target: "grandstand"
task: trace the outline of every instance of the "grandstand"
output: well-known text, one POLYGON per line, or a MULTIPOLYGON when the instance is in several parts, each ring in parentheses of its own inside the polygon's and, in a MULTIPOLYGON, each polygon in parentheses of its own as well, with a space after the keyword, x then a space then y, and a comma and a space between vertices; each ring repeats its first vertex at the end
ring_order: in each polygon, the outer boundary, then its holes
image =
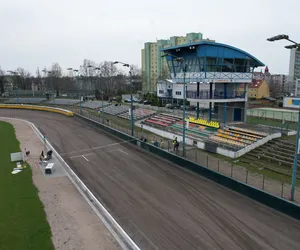
MULTIPOLYGON (((102 106, 102 101, 88 101, 83 103, 82 102, 82 107, 93 109, 101 108, 102 106)), ((111 104, 108 102, 103 102, 103 107, 109 106, 111 104)))
MULTIPOLYGON (((277 172, 290 175, 293 164, 295 149, 295 142, 292 142, 285 139, 280 138, 276 138, 249 152, 240 159, 247 164, 251 164, 257 167, 270 169, 277 172)), ((298 159, 298 168, 300 165, 300 159, 298 159)), ((300 171, 298 170, 298 176, 300 179, 300 171)))
POLYGON ((47 103, 47 104, 54 105, 64 105, 69 106, 78 104, 81 101, 77 99, 78 100, 70 99, 55 99, 53 100, 52 100, 48 102, 47 103))
POLYGON ((253 144, 264 138, 268 136, 268 134, 266 133, 248 129, 232 126, 227 126, 222 129, 219 129, 216 134, 210 137, 209 140, 217 142, 223 144, 227 146, 231 146, 239 148, 243 148, 253 144))
POLYGON ((181 119, 180 117, 174 116, 170 114, 163 113, 161 114, 157 114, 150 118, 145 120, 143 123, 144 123, 151 126, 159 128, 164 128, 172 126, 175 123, 181 119))
MULTIPOLYGON (((212 134, 214 134, 217 130, 216 128, 200 125, 192 123, 189 123, 188 128, 187 126, 186 134, 191 136, 192 137, 202 137, 206 138, 212 134)), ((172 125, 172 128, 182 131, 183 125, 183 123, 181 119, 180 121, 179 121, 172 125)))
MULTIPOLYGON (((133 110, 135 111, 133 113, 134 117, 134 120, 140 120, 150 116, 156 113, 154 112, 156 111, 141 108, 137 108, 133 110)), ((128 119, 130 119, 130 115, 129 110, 128 111, 119 115, 118 116, 122 118, 130 120, 128 119)))
POLYGON ((46 98, 14 98, 7 100, 3 103, 12 104, 38 104, 43 102, 46 101, 46 98))
MULTIPOLYGON (((111 115, 119 115, 125 113, 129 111, 129 108, 126 106, 122 106, 118 105, 118 106, 113 105, 109 105, 109 106, 104 107, 104 112, 111 115)), ((100 108, 100 111, 102 111, 102 108, 100 108)))

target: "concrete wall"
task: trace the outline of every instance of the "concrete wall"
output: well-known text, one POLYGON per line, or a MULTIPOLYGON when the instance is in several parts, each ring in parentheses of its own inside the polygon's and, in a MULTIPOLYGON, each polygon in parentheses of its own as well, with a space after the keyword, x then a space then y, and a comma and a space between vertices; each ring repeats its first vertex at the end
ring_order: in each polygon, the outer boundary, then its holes
MULTIPOLYGON (((176 137, 177 137, 178 142, 182 142, 182 136, 169 132, 160 130, 150 126, 143 124, 143 129, 151 132, 162 137, 172 140, 176 137)), ((194 140, 186 137, 185 140, 185 144, 188 145, 193 145, 194 140)), ((135 125, 141 127, 141 124, 137 124, 135 125)))
MULTIPOLYGON (((226 118, 227 122, 233 122, 234 120, 234 108, 241 108, 242 110, 242 112, 241 117, 243 122, 244 117, 244 113, 245 103, 243 102, 235 102, 233 103, 226 103, 226 118)), ((218 121, 223 122, 224 118, 224 103, 215 103, 216 108, 217 106, 218 112, 218 116, 217 114, 218 121)))

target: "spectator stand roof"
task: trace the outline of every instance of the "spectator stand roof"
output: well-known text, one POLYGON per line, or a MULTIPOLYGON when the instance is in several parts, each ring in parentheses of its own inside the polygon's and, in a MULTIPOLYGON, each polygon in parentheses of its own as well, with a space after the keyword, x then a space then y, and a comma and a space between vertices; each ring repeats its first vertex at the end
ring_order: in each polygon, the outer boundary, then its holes
POLYGON ((204 41, 196 43, 186 44, 178 46, 170 47, 162 49, 165 54, 172 80, 179 83, 184 81, 184 74, 183 69, 186 68, 185 82, 251 82, 254 68, 264 66, 264 64, 252 55, 242 50, 229 45, 212 42, 204 41), (178 58, 182 58, 185 60, 178 60, 178 58))

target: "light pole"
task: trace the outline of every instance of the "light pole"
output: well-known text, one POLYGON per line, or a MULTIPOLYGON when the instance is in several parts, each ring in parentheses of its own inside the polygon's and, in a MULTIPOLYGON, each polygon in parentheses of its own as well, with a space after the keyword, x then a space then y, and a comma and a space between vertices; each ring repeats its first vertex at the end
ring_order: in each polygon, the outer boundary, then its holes
POLYGON ((179 57, 171 54, 170 53, 166 53, 161 57, 169 56, 173 58, 175 58, 175 60, 182 63, 183 77, 183 119, 182 138, 182 145, 183 157, 185 157, 185 141, 186 123, 186 97, 187 88, 186 83, 186 74, 188 67, 183 57, 179 57))
POLYGON ((101 68, 100 67, 96 67, 93 69, 97 71, 96 74, 97 79, 96 84, 97 82, 96 86, 98 86, 94 88, 97 89, 99 88, 99 85, 98 80, 101 80, 97 78, 101 78, 101 73, 100 74, 99 76, 98 73, 98 72, 102 72, 101 71, 101 68))
MULTIPOLYGON (((300 129, 300 108, 299 106, 298 119, 297 131, 296 140, 296 144, 294 156, 293 167, 292 175, 291 194, 291 200, 294 201, 295 189, 297 173, 298 158, 298 154, 300 153, 299 145, 300 129)), ((278 35, 267 39, 267 41, 272 42, 280 40, 286 40, 292 42, 290 43, 294 43, 291 45, 285 46, 286 49, 299 49, 300 47, 300 43, 298 43, 288 38, 290 37, 287 35, 281 34, 283 35, 278 35)))
MULTIPOLYGON (((102 97, 102 105, 101 116, 102 122, 104 125, 104 101, 103 96, 104 92, 103 90, 101 91, 102 97)), ((94 69, 100 72, 101 68, 99 67, 95 67, 94 69)), ((99 88, 98 79, 97 80, 97 89, 99 88)), ((99 76, 101 79, 101 72, 99 76)))
POLYGON ((89 84, 89 69, 93 67, 94 66, 88 65, 87 68, 87 85, 89 85, 89 89, 90 91, 91 89, 91 83, 89 84))
POLYGON ((18 93, 17 78, 18 73, 16 71, 8 70, 10 71, 6 71, 8 72, 15 76, 16 81, 15 85, 13 89, 15 89, 15 94, 17 102, 18 104, 19 102, 18 93))
MULTIPOLYGON (((77 83, 78 71, 80 70, 74 69, 73 68, 73 72, 75 73, 75 83, 77 89, 77 83)), ((82 113, 82 109, 81 96, 80 97, 80 113, 82 113)))
POLYGON ((131 104, 130 108, 131 122, 131 136, 134 136, 134 122, 133 105, 133 89, 132 74, 132 70, 131 66, 127 63, 125 63, 118 61, 116 61, 112 64, 121 64, 125 67, 128 67, 129 69, 130 80, 131 90, 131 104))
POLYGON ((53 71, 47 71, 47 72, 49 76, 50 85, 52 88, 52 98, 54 101, 54 87, 52 85, 52 74, 51 76, 52 72, 53 71))
POLYGON ((104 125, 104 107, 103 94, 105 92, 101 91, 102 95, 102 122, 104 125))

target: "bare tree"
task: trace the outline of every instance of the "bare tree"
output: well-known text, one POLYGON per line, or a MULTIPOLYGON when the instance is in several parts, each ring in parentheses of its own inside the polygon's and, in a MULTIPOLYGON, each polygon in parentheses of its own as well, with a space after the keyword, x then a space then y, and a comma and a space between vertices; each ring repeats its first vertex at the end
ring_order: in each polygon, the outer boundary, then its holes
POLYGON ((34 79, 33 80, 34 85, 37 86, 37 89, 40 90, 42 89, 42 78, 39 68, 39 66, 36 71, 36 75, 34 79))
POLYGON ((24 90, 29 89, 31 88, 31 84, 29 80, 27 79, 31 77, 30 73, 23 68, 22 67, 18 67, 16 70, 17 74, 16 80, 17 78, 17 83, 16 83, 18 87, 24 90))
POLYGON ((283 94, 282 87, 282 86, 279 81, 277 81, 272 78, 273 79, 270 79, 268 83, 269 87, 270 95, 271 97, 276 98, 283 94))
POLYGON ((133 77, 141 77, 142 73, 140 68, 136 65, 131 65, 130 68, 131 68, 131 72, 133 77))
POLYGON ((159 75, 158 78, 158 80, 165 80, 169 78, 170 78, 170 76, 169 71, 167 66, 163 65, 162 70, 159 75))
POLYGON ((60 95, 61 79, 60 79, 62 75, 62 69, 59 63, 53 63, 50 71, 47 72, 50 74, 48 74, 51 79, 51 81, 52 89, 56 91, 56 95, 58 96, 60 95))
POLYGON ((1 65, 0 67, 0 91, 1 97, 4 93, 5 78, 5 76, 4 72, 1 68, 1 65))
POLYGON ((85 76, 96 76, 97 72, 96 72, 95 68, 99 66, 93 61, 88 59, 84 59, 83 63, 80 67, 79 71, 80 75, 85 76))
POLYGON ((54 77, 61 77, 62 75, 62 69, 60 65, 58 64, 60 63, 53 63, 51 69, 51 71, 50 75, 54 77))
POLYGON ((103 87, 105 92, 113 92, 110 90, 116 89, 118 88, 116 78, 115 78, 120 72, 114 63, 110 61, 105 61, 101 64, 100 69, 100 73, 104 82, 105 82, 103 87))

